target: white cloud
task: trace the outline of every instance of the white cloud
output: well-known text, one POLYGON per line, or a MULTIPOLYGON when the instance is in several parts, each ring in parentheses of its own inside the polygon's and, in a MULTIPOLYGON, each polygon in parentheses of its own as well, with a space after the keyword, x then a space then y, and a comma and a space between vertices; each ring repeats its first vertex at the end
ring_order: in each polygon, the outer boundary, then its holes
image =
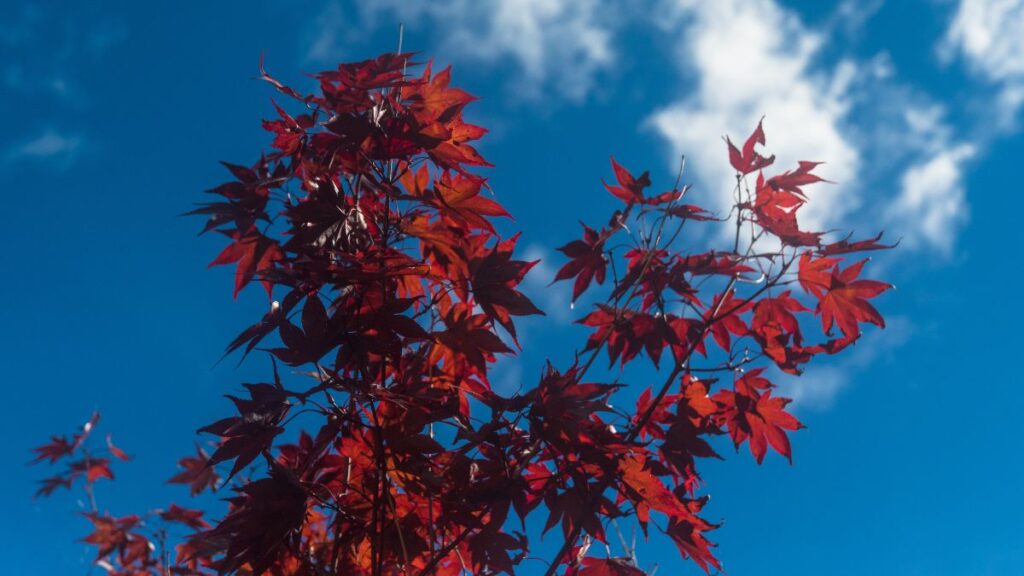
POLYGON ((839 395, 850 383, 852 377, 845 368, 833 365, 811 366, 799 377, 781 376, 780 381, 780 395, 792 399, 794 409, 805 409, 823 411, 831 408, 839 395))
POLYGON ((1011 121, 1024 99, 1024 0, 960 0, 958 7, 940 47, 940 54, 947 60, 956 55, 962 56, 975 73, 1001 86, 1002 93, 997 101, 1001 108, 1004 120, 1011 121))
MULTIPOLYGON (((741 143, 763 115, 768 151, 778 156, 772 170, 792 169, 798 160, 827 161, 817 172, 836 184, 819 184, 808 189, 810 200, 799 216, 804 230, 827 230, 863 227, 867 233, 884 224, 892 237, 903 237, 906 246, 950 254, 968 209, 961 170, 975 148, 957 141, 943 107, 900 80, 886 52, 867 59, 825 56, 838 28, 825 25, 821 34, 806 27, 795 14, 771 0, 700 2, 696 0, 666 0, 663 29, 679 39, 677 58, 685 87, 693 87, 685 97, 653 113, 646 123, 670 144, 672 161, 686 153, 712 206, 723 213, 731 206, 734 181, 724 145, 716 142, 724 134, 741 143)), ((843 3, 836 14, 850 9, 843 3)))
POLYGON ((724 134, 742 142, 764 114, 769 150, 777 156, 776 166, 783 170, 795 167, 798 160, 828 160, 819 171, 840 186, 819 185, 813 189, 813 198, 800 217, 808 229, 825 229, 857 206, 857 197, 848 192, 848 185, 859 170, 860 156, 857 148, 840 126, 850 107, 846 93, 858 70, 854 64, 845 60, 830 70, 818 72, 811 67, 822 46, 823 38, 805 28, 798 18, 769 0, 700 2, 693 0, 676 0, 667 4, 667 28, 681 40, 676 56, 684 75, 693 75, 695 83, 693 94, 654 113, 648 123, 671 144, 674 159, 685 153, 692 160, 701 182, 713 190, 717 210, 727 210, 731 204, 732 170, 728 164, 724 144, 716 144, 724 134))
MULTIPOLYGON (((519 96, 539 100, 553 90, 561 96, 574 101, 583 101, 595 87, 598 75, 616 62, 611 40, 616 10, 609 3, 596 0, 455 0, 443 3, 426 0, 375 0, 358 4, 359 26, 374 30, 379 25, 396 26, 401 20, 410 30, 441 30, 439 53, 448 60, 484 64, 493 68, 514 68, 518 78, 512 85, 519 96)), ((309 52, 310 58, 318 60, 336 59, 342 50, 339 34, 345 34, 344 40, 362 40, 357 26, 342 27, 346 15, 341 3, 336 2, 329 5, 318 21, 316 34, 309 52)), ((350 10, 349 17, 357 15, 350 10)))
POLYGON ((933 156, 908 168, 902 175, 900 195, 889 211, 889 218, 909 225, 916 233, 908 236, 909 248, 923 240, 947 254, 952 250, 957 230, 967 220, 968 210, 962 178, 963 164, 975 155, 975 147, 969 144, 962 144, 952 148, 936 152, 933 156))
POLYGON ((968 220, 969 208, 964 181, 964 172, 969 162, 978 152, 978 145, 957 140, 946 119, 946 109, 938 104, 926 102, 908 102, 906 98, 895 97, 903 104, 898 117, 890 115, 890 126, 872 136, 873 147, 879 148, 878 155, 889 156, 888 169, 899 168, 898 175, 887 179, 899 183, 899 194, 886 196, 878 205, 885 208, 878 221, 903 238, 903 249, 930 248, 944 256, 952 255, 958 233, 968 220))
POLYGON ((835 10, 829 25, 839 27, 848 37, 855 37, 863 32, 867 23, 877 14, 886 0, 842 0, 835 10))
POLYGON ((63 168, 68 167, 77 157, 83 141, 81 137, 76 135, 63 134, 49 128, 37 136, 14 146, 8 150, 6 158, 8 162, 14 162, 24 160, 43 161, 51 163, 54 167, 63 168))
POLYGON ((306 59, 321 62, 328 62, 334 60, 340 60, 346 52, 343 39, 351 33, 357 33, 358 27, 350 26, 346 27, 346 19, 342 5, 338 2, 332 2, 327 4, 325 8, 315 19, 315 32, 306 54, 306 59))
MULTIPOLYGON (((763 115, 768 139, 767 149, 778 156, 774 170, 792 169, 799 160, 827 161, 817 172, 836 184, 819 184, 808 189, 811 200, 799 217, 805 230, 825 230, 855 227, 870 232, 883 223, 908 246, 951 254, 967 208, 961 172, 972 148, 953 135, 944 107, 902 81, 886 53, 869 58, 842 57, 841 41, 856 34, 880 5, 880 0, 861 5, 843 1, 821 27, 812 29, 776 0, 663 0, 634 4, 588 0, 454 0, 442 3, 425 0, 374 0, 356 4, 329 3, 318 18, 308 57, 322 61, 337 61, 350 44, 367 42, 374 32, 405 22, 407 30, 434 35, 440 59, 482 65, 509 80, 516 95, 540 101, 553 95, 575 101, 587 99, 616 62, 615 37, 629 22, 637 21, 649 29, 661 29, 673 44, 682 98, 652 111, 645 124, 669 143, 672 169, 684 153, 711 208, 724 212, 731 206, 733 177, 720 136, 742 142, 763 115), (924 191, 912 184, 941 170, 950 183, 924 191)), ((958 23, 950 39, 982 37, 965 45, 980 45, 979 58, 993 44, 1024 45, 1024 33, 1002 41, 975 31, 986 26, 958 23)), ((991 67, 1001 78, 1024 74, 1024 55, 1019 68, 1008 55, 991 67)), ((1024 103, 1024 83, 1005 87, 999 99, 1007 108, 1024 103)), ((958 15, 957 21, 972 22, 978 17, 958 15)), ((1010 20, 1015 11, 999 11, 1010 20)), ((1005 46, 1000 54, 1015 53, 1005 46)))

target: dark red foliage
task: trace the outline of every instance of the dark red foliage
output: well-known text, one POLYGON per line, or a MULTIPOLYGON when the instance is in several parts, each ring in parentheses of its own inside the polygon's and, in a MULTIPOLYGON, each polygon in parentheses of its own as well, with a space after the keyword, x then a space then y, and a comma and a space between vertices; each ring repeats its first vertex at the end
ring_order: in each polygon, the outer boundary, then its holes
POLYGON ((558 249, 572 260, 565 264, 557 273, 554 281, 576 278, 573 289, 573 302, 589 288, 592 280, 596 280, 599 285, 603 284, 605 280, 608 261, 604 253, 604 242, 607 232, 603 230, 600 234, 583 223, 584 233, 584 238, 573 241, 558 249))
POLYGON ((577 576, 642 576, 646 573, 632 565, 630 558, 605 558, 587 557, 582 560, 578 569, 574 569, 570 573, 577 576))
POLYGON ((214 528, 194 534, 188 543, 201 555, 224 553, 222 558, 212 564, 218 572, 232 573, 244 567, 257 574, 262 574, 272 565, 277 563, 282 550, 297 550, 301 544, 301 529, 306 519, 308 494, 291 470, 272 462, 269 477, 254 481, 237 489, 239 496, 229 499, 230 511, 214 528))
MULTIPOLYGON (((532 525, 563 539, 546 575, 637 576, 644 574, 634 548, 612 552, 609 523, 634 523, 647 534, 661 533, 701 570, 721 570, 709 537, 720 526, 704 518, 709 495, 698 470, 702 458, 719 458, 714 438, 726 436, 762 462, 770 448, 791 461, 790 433, 802 427, 771 382, 782 372, 796 374, 819 354, 834 354, 860 338, 862 324, 885 325, 871 301, 891 286, 862 277, 866 261, 844 264, 842 254, 886 248, 879 239, 826 241, 827 233, 800 229, 796 215, 808 199, 803 189, 820 181, 812 161, 775 175, 764 175, 775 159, 755 149, 766 141, 760 122, 741 149, 726 141, 740 191, 754 178, 754 195, 720 219, 686 199, 689 185, 649 196, 650 174, 635 175, 612 159, 611 218, 559 248, 567 258, 554 281, 573 280, 572 302, 612 279, 578 322, 588 333, 568 368, 547 363, 538 384, 506 397, 491 387, 497 358, 515 353, 518 317, 543 314, 520 288, 535 262, 516 258, 518 235, 502 238, 494 222, 508 216, 477 169, 490 165, 473 146, 487 132, 462 116, 475 97, 451 85, 451 70, 417 72, 409 54, 389 54, 315 74, 319 90, 306 96, 273 78, 260 65, 260 77, 286 98, 263 125, 270 135, 270 149, 251 165, 226 164, 233 179, 209 191, 219 198, 191 212, 208 218, 201 231, 217 231, 229 241, 211 265, 235 264, 234 293, 259 280, 272 300, 268 310, 229 344, 226 352, 263 350, 295 370, 265 383, 245 384, 246 396, 229 396, 235 412, 199 430, 216 438, 214 449, 183 458, 170 483, 187 485, 193 497, 207 489, 233 493, 222 516, 173 504, 145 515, 116 518, 91 507, 89 543, 98 548, 98 561, 110 574, 441 575, 516 573, 530 553, 532 525), (713 225, 739 231, 730 251, 694 247, 694 239, 714 236, 713 225), (644 391, 635 402, 621 392, 643 355, 651 362, 644 391), (606 382, 593 364, 607 354, 613 373, 606 382), (589 552, 593 541, 601 542, 607 558, 589 552), (707 229, 683 237, 685 223, 707 229)), ((64 471, 41 482, 41 496, 79 482, 91 494, 94 481, 113 478, 112 461, 128 459, 108 438, 103 453, 86 445, 97 415, 76 436, 55 438, 35 450, 34 463, 64 464, 64 471)))
POLYGON ((132 541, 137 539, 130 531, 137 527, 142 519, 134 515, 119 518, 93 513, 85 515, 93 523, 94 531, 83 539, 83 541, 94 545, 98 548, 97 559, 102 558, 115 551, 123 559, 126 552, 134 556, 132 541))
POLYGON ((164 520, 172 522, 177 522, 195 530, 209 528, 209 524, 203 519, 204 512, 200 510, 192 510, 181 507, 172 503, 166 511, 159 512, 159 516, 164 520))
POLYGON ((194 496, 208 488, 212 490, 216 488, 219 480, 219 476, 210 461, 209 455, 197 444, 195 457, 190 456, 180 459, 178 464, 183 470, 169 479, 168 483, 188 484, 190 488, 190 494, 194 496))
POLYGON ((64 437, 53 436, 49 443, 40 446, 33 449, 36 454, 36 458, 31 462, 36 463, 46 460, 51 464, 73 453, 75 446, 64 437))
POLYGON ((208 467, 224 461, 236 460, 228 476, 228 480, 253 461, 257 456, 269 450, 275 437, 284 431, 280 424, 289 411, 290 405, 287 399, 287 393, 281 388, 268 384, 246 384, 250 394, 250 399, 242 399, 232 396, 227 397, 234 402, 240 416, 226 418, 204 427, 198 431, 218 435, 221 439, 220 444, 204 465, 208 467))

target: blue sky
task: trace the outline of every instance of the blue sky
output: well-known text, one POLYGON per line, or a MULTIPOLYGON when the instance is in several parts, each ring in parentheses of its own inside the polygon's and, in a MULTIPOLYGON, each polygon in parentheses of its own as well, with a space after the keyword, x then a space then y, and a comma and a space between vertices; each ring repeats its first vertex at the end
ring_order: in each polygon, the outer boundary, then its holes
MULTIPOLYGON (((213 366, 225 344, 267 305, 257 290, 230 300, 231 271, 205 269, 220 245, 196 236, 197 221, 176 217, 226 176, 216 160, 250 163, 269 142, 258 121, 271 115, 269 88, 254 80, 261 52, 274 75, 303 87, 303 73, 394 49, 401 20, 407 48, 455 66, 455 82, 483 98, 469 109, 473 120, 492 129, 480 149, 497 167, 487 173, 499 198, 515 217, 527 254, 545 259, 528 286, 552 322, 524 322, 524 357, 503 362, 496 382, 507 389, 534 381, 547 354, 565 361, 564 337, 574 334, 567 286, 544 288, 561 261, 553 249, 578 234, 576 220, 603 220, 613 201, 600 187, 610 154, 668 186, 683 152, 699 199, 713 209, 727 200, 729 169, 721 136, 744 137, 763 114, 770 149, 784 166, 802 158, 829 161, 820 171, 837 184, 816 189, 804 221, 822 228, 883 229, 903 242, 898 250, 877 256, 875 265, 898 289, 878 301, 891 326, 785 385, 808 429, 794 435, 794 466, 774 457, 758 468, 746 454, 704 466, 713 497, 708 517, 726 520, 715 541, 728 574, 1012 575, 1024 573, 1024 496, 1019 489, 1022 465, 1017 413, 1024 391, 1009 360, 1020 352, 1019 313, 1008 291, 1020 278, 1015 266, 1022 235, 1015 199, 1024 144, 1020 124, 1024 102, 1024 0, 816 2, 808 1, 595 0, 291 2, 6 2, 0 8, 0 104, 6 112, 0 139, 0 169, 6 199, 0 229, 5 279, 0 285, 5 410, 0 433, 7 443, 0 535, 6 571, 15 575, 84 573, 92 554, 78 539, 87 528, 69 495, 33 502, 34 482, 46 471, 24 467, 29 448, 78 424, 95 408, 104 412, 103 428, 137 458, 97 492, 102 507, 121 514, 188 500, 184 490, 162 484, 193 443, 192 432, 229 409, 220 396, 268 369, 263 359, 213 366)), ((661 562, 660 574, 700 572, 677 562, 674 550, 652 545, 640 557, 645 567, 661 562)))

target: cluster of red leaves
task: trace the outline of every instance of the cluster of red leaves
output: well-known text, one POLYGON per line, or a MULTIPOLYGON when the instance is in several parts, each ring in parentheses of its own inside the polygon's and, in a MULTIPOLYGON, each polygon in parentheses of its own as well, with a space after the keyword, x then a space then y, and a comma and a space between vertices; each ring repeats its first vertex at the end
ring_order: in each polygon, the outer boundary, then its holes
MULTIPOLYGON (((718 456, 712 438, 726 436, 762 461, 769 447, 791 459, 788 433, 801 428, 760 362, 794 375, 817 354, 833 354, 860 338, 862 323, 884 324, 870 301, 890 286, 861 278, 864 260, 844 267, 841 254, 887 247, 874 239, 823 243, 824 233, 801 230, 796 213, 807 200, 803 188, 820 180, 811 161, 767 179, 762 173, 775 159, 755 150, 766 141, 760 124, 740 150, 728 142, 729 158, 738 175, 732 222, 684 202, 687 186, 649 195, 650 176, 636 176, 612 159, 615 182, 604 186, 620 202, 605 227, 583 226, 583 237, 560 248, 569 259, 555 280, 573 280, 573 302, 612 276, 612 287, 579 322, 592 330, 573 364, 562 371, 549 364, 536 387, 512 396, 500 396, 489 385, 493 363, 518 345, 514 318, 543 313, 517 288, 534 264, 514 257, 518 236, 499 238, 493 221, 508 214, 489 194, 488 181, 470 170, 489 165, 472 145, 486 130, 464 121, 463 109, 475 98, 450 84, 449 70, 409 75, 410 55, 390 54, 317 74, 319 93, 305 96, 261 71, 262 77, 304 111, 296 116, 274 103, 278 118, 264 122, 274 148, 251 166, 226 165, 235 179, 210 191, 221 198, 191 212, 209 217, 203 231, 218 231, 231 241, 211 265, 235 264, 235 294, 256 279, 273 299, 267 312, 227 347, 247 354, 263 343, 276 362, 272 382, 247 384, 248 398, 229 396, 237 413, 199 430, 216 438, 216 450, 184 458, 171 482, 188 484, 193 495, 219 486, 218 466, 235 492, 222 519, 209 525, 200 513, 173 506, 158 515, 195 531, 178 544, 177 559, 163 568, 175 574, 441 574, 512 574, 530 551, 525 518, 546 515, 544 533, 558 526, 565 543, 550 563, 547 574, 640 576, 635 549, 613 559, 587 555, 592 539, 607 544, 608 524, 631 518, 647 534, 652 524, 704 571, 722 568, 707 534, 718 527, 704 518, 698 460, 718 456), (645 355, 663 377, 624 412, 611 406, 622 385, 593 382, 588 373, 600 353, 622 369, 645 355), (691 253, 682 250, 682 227, 689 222, 736 227, 732 249, 691 253), (293 430, 299 412, 321 418, 314 431, 293 430), (287 387, 277 372, 277 360, 297 370, 287 387), (239 474, 257 463, 268 471, 262 478, 239 474), (745 183, 757 171, 753 194, 745 183), (785 288, 798 282, 804 295, 785 288)), ((136 517, 114 518, 91 513, 99 561, 122 574, 157 574, 160 567, 136 517)), ((61 459, 82 444, 77 436, 38 448, 39 459, 61 459)), ((83 468, 87 483, 108 474, 89 472, 83 468)))
MULTIPOLYGON (((98 551, 94 562, 112 576, 137 576, 187 573, 161 560, 166 544, 168 526, 177 524, 191 530, 207 529, 210 525, 203 519, 204 513, 172 504, 165 510, 154 510, 144 516, 132 515, 117 517, 98 510, 93 484, 102 477, 113 481, 114 476, 110 467, 112 460, 129 461, 130 457, 113 443, 109 434, 100 448, 92 440, 92 435, 101 417, 97 411, 70 439, 63 436, 52 438, 50 442, 34 449, 36 456, 32 463, 64 464, 64 471, 42 481, 36 496, 49 496, 59 487, 72 488, 79 479, 84 480, 83 488, 88 498, 89 510, 82 515, 92 524, 92 531, 81 540, 95 547, 98 551)), ((211 468, 207 474, 214 474, 211 468)))
POLYGON ((126 461, 131 458, 113 443, 110 435, 106 436, 105 450, 91 450, 87 442, 100 419, 100 414, 96 411, 82 427, 69 438, 65 436, 54 436, 48 443, 33 449, 35 456, 31 463, 36 464, 45 462, 51 465, 61 462, 64 469, 53 476, 41 480, 35 496, 48 496, 61 487, 69 489, 79 480, 84 480, 85 490, 91 494, 93 484, 101 479, 114 480, 114 475, 110 467, 112 459, 126 461))

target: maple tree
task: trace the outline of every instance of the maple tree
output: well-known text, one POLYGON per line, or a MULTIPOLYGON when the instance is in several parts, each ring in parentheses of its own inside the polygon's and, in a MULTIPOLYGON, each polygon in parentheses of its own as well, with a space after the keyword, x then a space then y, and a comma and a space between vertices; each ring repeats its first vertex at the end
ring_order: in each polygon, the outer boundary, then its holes
MULTIPOLYGON (((871 301, 891 286, 862 276, 866 260, 844 263, 849 254, 885 248, 880 237, 826 242, 827 233, 803 230, 796 219, 818 164, 804 161, 795 169, 766 177, 775 160, 757 150, 767 142, 760 123, 740 149, 727 140, 728 160, 736 172, 733 208, 718 216, 691 203, 680 177, 672 188, 652 195, 650 174, 635 175, 612 158, 608 222, 582 226, 582 237, 559 248, 567 258, 554 281, 572 281, 572 301, 588 296, 594 305, 578 322, 590 332, 569 366, 546 365, 536 386, 506 397, 490 386, 495 360, 518 349, 516 317, 544 314, 518 287, 536 262, 516 259, 518 235, 502 238, 494 222, 508 216, 477 169, 491 166, 472 145, 487 131, 464 120, 463 110, 475 97, 450 84, 450 69, 435 72, 428 62, 415 74, 409 53, 396 53, 318 73, 319 91, 303 95, 260 70, 262 78, 294 105, 273 104, 277 117, 262 124, 273 137, 271 149, 250 166, 224 164, 234 179, 209 191, 217 198, 190 212, 207 218, 202 232, 218 232, 229 242, 210 265, 234 265, 234 295, 257 281, 269 294, 269 310, 227 345, 226 354, 268 353, 273 369, 266 382, 244 384, 246 394, 229 396, 234 412, 198 431, 213 442, 181 460, 169 482, 186 486, 192 496, 209 491, 229 494, 224 515, 173 505, 141 515, 111 516, 92 502, 86 516, 94 530, 83 539, 97 548, 96 563, 112 575, 213 574, 323 575, 328 574, 514 574, 529 552, 528 516, 543 520, 542 534, 560 538, 561 547, 545 564, 546 574, 642 576, 634 548, 625 544, 614 555, 609 530, 624 521, 663 535, 703 571, 722 569, 709 534, 718 527, 703 516, 709 494, 697 468, 700 459, 719 458, 713 439, 724 436, 762 462, 769 449, 791 459, 790 433, 802 427, 772 383, 779 373, 796 374, 817 355, 838 353, 861 337, 862 324, 885 325, 871 301), (592 367, 603 356, 622 377, 644 357, 660 375, 634 402, 619 402, 623 378, 601 383, 592 367), (169 536, 172 524, 190 532, 177 540, 169 536), (695 238, 710 247, 693 251, 695 238)), ((129 457, 110 441, 94 447, 95 416, 73 437, 56 437, 36 450, 35 462, 65 465, 61 473, 41 481, 39 495, 114 479, 111 462, 129 457)))

